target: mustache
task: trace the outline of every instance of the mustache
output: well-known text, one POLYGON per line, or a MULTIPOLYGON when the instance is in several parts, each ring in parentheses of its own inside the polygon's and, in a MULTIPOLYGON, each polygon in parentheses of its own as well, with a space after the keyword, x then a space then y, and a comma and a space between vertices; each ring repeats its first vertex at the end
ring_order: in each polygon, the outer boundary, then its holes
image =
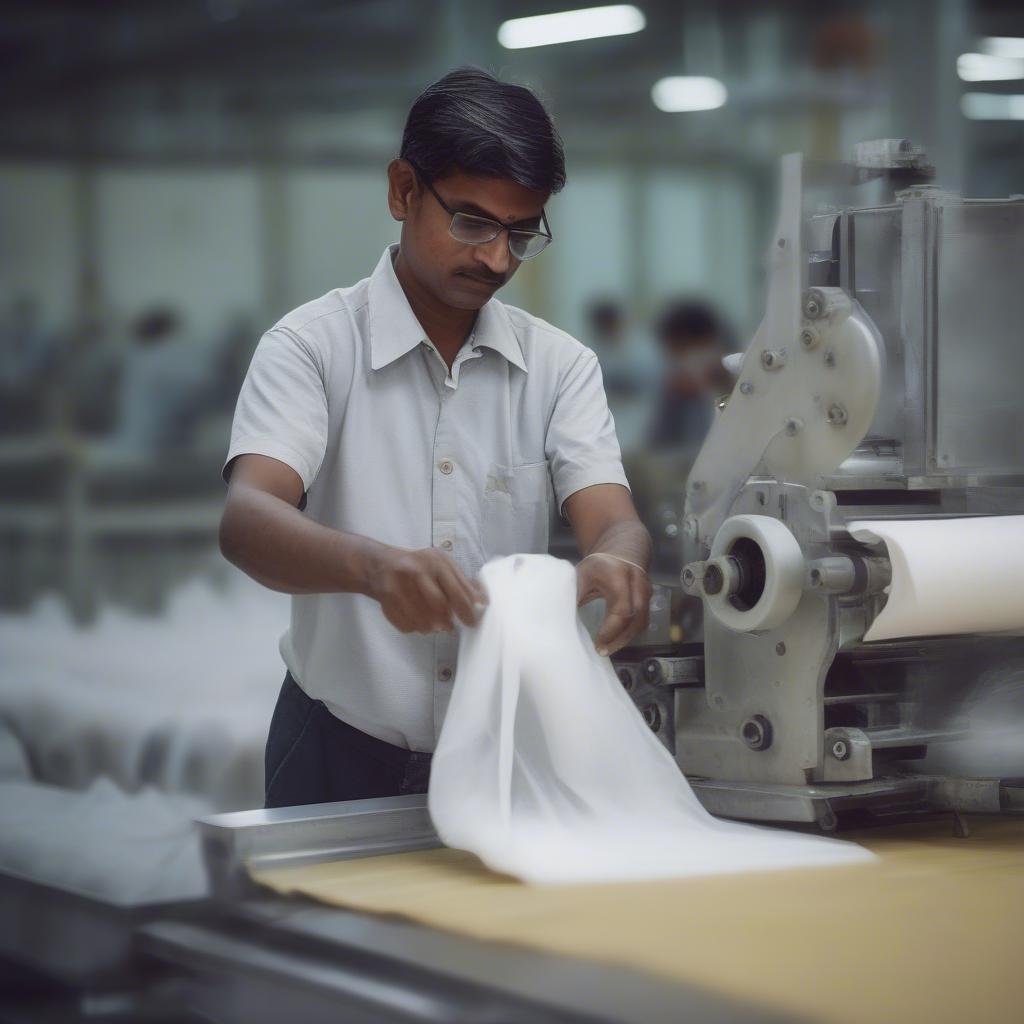
POLYGON ((507 276, 496 276, 467 271, 460 271, 458 273, 489 285, 500 286, 504 284, 507 280, 507 276))

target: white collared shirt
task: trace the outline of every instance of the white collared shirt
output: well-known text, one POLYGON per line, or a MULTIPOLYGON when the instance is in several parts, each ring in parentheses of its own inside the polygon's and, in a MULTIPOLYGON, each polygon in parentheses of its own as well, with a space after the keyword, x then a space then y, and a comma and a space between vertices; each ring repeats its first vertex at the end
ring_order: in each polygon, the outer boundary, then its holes
MULTIPOLYGON (((372 276, 349 288, 338 288, 288 314, 261 338, 239 396, 226 465, 243 453, 258 453, 286 463, 300 476, 307 495, 304 513, 321 524, 408 549, 439 547, 472 579, 489 558, 510 553, 546 551, 552 498, 561 506, 574 491, 599 483, 627 484, 597 359, 590 349, 536 317, 492 299, 479 312, 473 332, 449 369, 416 320, 393 270, 394 245, 385 251, 372 276)), ((377 602, 361 594, 294 595, 290 628, 280 642, 283 659, 298 684, 342 720, 389 743, 414 750, 433 751, 448 702, 456 664, 458 636, 403 634, 388 622, 377 602)))

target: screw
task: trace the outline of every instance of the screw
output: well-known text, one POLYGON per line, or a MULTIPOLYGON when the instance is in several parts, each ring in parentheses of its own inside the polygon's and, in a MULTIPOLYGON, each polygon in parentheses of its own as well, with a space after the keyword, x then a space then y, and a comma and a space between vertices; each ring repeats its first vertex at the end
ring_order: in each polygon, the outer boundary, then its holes
POLYGON ((836 739, 832 745, 831 750, 832 755, 836 760, 843 761, 849 758, 850 752, 849 747, 846 741, 841 739, 836 739))
POLYGON ((745 381, 740 384, 739 389, 741 393, 747 395, 751 394, 754 390, 754 385, 749 381, 745 381))
POLYGON ((804 295, 804 313, 807 318, 813 320, 818 318, 824 314, 826 303, 824 296, 818 289, 811 289, 804 295))
POLYGON ((664 532, 667 537, 671 539, 675 539, 678 536, 679 530, 677 523, 668 523, 664 528, 664 532))
POLYGON ((829 423, 834 426, 842 426, 846 424, 848 420, 847 412, 843 406, 837 403, 833 405, 828 409, 827 418, 829 423))
POLYGON ((777 643, 775 648, 777 655, 781 656, 786 654, 786 647, 785 643, 780 641, 781 642, 777 643))
POLYGON ((787 420, 785 428, 787 435, 794 436, 799 433, 803 425, 802 421, 795 417, 787 420))
POLYGON ((685 568, 682 573, 682 581, 684 586, 688 588, 692 587, 696 580, 693 570, 689 568, 685 568))
POLYGON ((817 332, 811 328, 804 328, 800 333, 800 342, 803 347, 808 350, 812 349, 818 344, 819 338, 817 332))

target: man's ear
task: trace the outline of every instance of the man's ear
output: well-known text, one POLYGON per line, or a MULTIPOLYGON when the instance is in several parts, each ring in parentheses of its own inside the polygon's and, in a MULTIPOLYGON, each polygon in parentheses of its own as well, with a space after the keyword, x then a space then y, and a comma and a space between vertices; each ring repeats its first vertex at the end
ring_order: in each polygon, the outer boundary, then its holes
POLYGON ((401 222, 406 220, 409 214, 412 199, 418 191, 418 185, 415 174, 409 163, 401 159, 395 159, 390 162, 387 170, 389 186, 388 191, 388 206, 392 216, 397 221, 401 222))

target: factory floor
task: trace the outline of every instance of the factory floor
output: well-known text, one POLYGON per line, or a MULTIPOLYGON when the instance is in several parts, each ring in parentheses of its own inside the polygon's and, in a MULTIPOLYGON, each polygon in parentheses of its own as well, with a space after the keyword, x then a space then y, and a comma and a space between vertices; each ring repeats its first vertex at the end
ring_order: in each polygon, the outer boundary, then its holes
POLYGON ((880 858, 875 864, 797 871, 775 871, 633 884, 531 887, 488 871, 470 854, 440 849, 260 872, 255 880, 273 889, 377 914, 395 915, 483 940, 629 966, 801 1019, 833 1022, 1006 1021, 1022 1019, 1020 950, 1024 947, 1024 819, 971 816, 969 837, 954 837, 950 816, 843 835, 872 849, 880 858))

